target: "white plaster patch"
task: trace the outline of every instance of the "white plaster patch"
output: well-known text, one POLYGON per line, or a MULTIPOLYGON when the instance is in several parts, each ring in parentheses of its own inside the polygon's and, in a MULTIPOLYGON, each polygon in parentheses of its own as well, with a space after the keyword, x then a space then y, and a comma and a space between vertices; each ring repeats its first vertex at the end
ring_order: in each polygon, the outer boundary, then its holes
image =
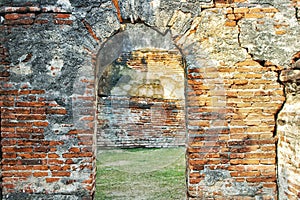
POLYGON ((27 75, 32 73, 31 66, 21 62, 21 63, 18 64, 20 65, 12 67, 11 70, 12 72, 20 75, 27 75))
POLYGON ((66 9, 71 8, 72 8, 71 4, 69 0, 58 0, 57 3, 57 5, 62 6, 62 8, 66 9))
POLYGON ((59 75, 64 64, 64 61, 58 57, 54 57, 50 62, 50 66, 49 64, 47 67, 49 71, 47 74, 53 77, 57 76, 59 75))
POLYGON ((151 4, 150 4, 154 10, 155 10, 160 7, 160 0, 155 0, 151 1, 151 4))

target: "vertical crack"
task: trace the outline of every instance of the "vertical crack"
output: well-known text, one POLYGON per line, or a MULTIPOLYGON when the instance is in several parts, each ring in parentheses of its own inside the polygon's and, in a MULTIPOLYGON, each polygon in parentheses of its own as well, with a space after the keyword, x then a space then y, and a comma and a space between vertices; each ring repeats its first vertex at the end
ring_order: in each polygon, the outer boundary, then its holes
POLYGON ((286 103, 286 96, 287 98, 286 90, 285 86, 280 79, 280 75, 281 71, 277 71, 278 77, 277 82, 281 85, 283 85, 283 95, 285 98, 281 106, 276 113, 274 117, 275 119, 275 125, 273 134, 273 138, 275 138, 275 152, 276 170, 276 188, 277 198, 279 198, 279 180, 278 175, 279 173, 278 168, 279 170, 278 163, 279 160, 278 155, 278 145, 279 139, 277 134, 278 128, 278 121, 279 115, 284 107, 284 106, 286 103))

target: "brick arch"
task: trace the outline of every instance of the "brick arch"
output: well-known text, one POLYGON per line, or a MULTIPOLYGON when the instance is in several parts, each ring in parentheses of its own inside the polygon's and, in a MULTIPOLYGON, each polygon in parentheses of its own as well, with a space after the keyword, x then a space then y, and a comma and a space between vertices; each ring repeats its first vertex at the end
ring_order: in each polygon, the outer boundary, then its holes
MULTIPOLYGON (((185 90, 187 111, 186 118, 188 127, 186 142, 188 159, 187 164, 188 171, 187 182, 190 189, 189 196, 195 196, 193 187, 194 183, 194 177, 189 175, 197 171, 204 170, 200 166, 191 159, 195 153, 200 151, 204 154, 210 154, 216 151, 220 145, 225 145, 218 142, 218 133, 224 134, 228 133, 228 128, 226 127, 225 116, 226 111, 224 102, 225 94, 222 79, 218 74, 215 61, 209 60, 206 52, 199 43, 187 41, 186 43, 178 44, 182 47, 177 46, 175 41, 170 32, 163 34, 159 32, 153 27, 149 27, 142 24, 127 24, 128 29, 119 33, 111 35, 107 41, 102 44, 99 50, 94 49, 91 54, 92 65, 89 63, 84 64, 81 68, 74 83, 73 104, 73 113, 74 123, 77 132, 83 133, 82 139, 83 144, 92 145, 93 159, 92 165, 94 169, 96 165, 95 161, 96 151, 96 102, 97 90, 96 86, 103 68, 119 57, 121 51, 130 51, 142 48, 175 49, 180 51, 186 62, 185 70, 186 82, 185 90), (203 146, 204 140, 209 146, 203 146), (143 40, 150 37, 150 40, 143 40), (144 29, 148 31, 140 31, 144 29), (201 97, 206 96, 206 98, 201 97)), ((92 174, 91 183, 91 191, 94 192, 95 174, 92 174)))

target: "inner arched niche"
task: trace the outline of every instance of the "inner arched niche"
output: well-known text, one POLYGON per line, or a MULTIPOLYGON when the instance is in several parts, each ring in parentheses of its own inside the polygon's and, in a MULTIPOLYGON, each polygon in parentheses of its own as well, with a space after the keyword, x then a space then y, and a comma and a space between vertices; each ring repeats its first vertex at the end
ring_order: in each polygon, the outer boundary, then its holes
POLYGON ((163 35, 153 29, 142 24, 128 25, 125 30, 117 34, 108 40, 103 46, 98 54, 97 77, 98 118, 97 135, 97 144, 99 148, 104 147, 165 147, 184 146, 186 134, 185 129, 185 98, 184 93, 185 81, 184 62, 181 53, 173 43, 170 33, 163 35))

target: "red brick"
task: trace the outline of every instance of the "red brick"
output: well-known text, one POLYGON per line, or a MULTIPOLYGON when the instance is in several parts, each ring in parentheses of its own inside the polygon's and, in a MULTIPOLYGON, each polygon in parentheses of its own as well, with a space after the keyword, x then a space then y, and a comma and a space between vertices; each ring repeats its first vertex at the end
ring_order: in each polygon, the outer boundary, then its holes
POLYGON ((33 125, 39 127, 45 127, 49 125, 49 122, 41 121, 37 121, 33 122, 33 125))
POLYGON ((34 150, 32 151, 37 152, 42 152, 46 153, 50 151, 50 148, 47 146, 41 146, 37 147, 34 147, 34 150))
POLYGON ((58 159, 48 159, 48 164, 50 165, 54 165, 52 164, 56 165, 59 165, 64 163, 62 160, 58 159))
POLYGON ((22 114, 29 114, 30 112, 30 108, 2 108, 1 111, 3 114, 7 113, 22 114))
POLYGON ((10 140, 2 139, 1 143, 3 147, 4 146, 13 146, 18 142, 15 140, 10 140))
POLYGON ((58 19, 54 20, 54 24, 63 25, 72 25, 73 23, 73 21, 71 20, 56 20, 58 19))
POLYGON ((72 152, 77 153, 81 151, 80 148, 76 147, 73 147, 69 149, 69 152, 72 152))
POLYGON ((48 172, 34 172, 33 175, 35 177, 43 177, 48 176, 48 172))
POLYGON ((49 143, 49 147, 50 146, 63 145, 65 143, 62 141, 50 141, 49 143))
POLYGON ((32 152, 33 150, 33 148, 31 147, 3 147, 2 150, 3 153, 18 152, 32 152))
POLYGON ((58 154, 52 153, 47 155, 49 156, 47 157, 52 158, 59 158, 60 156, 58 154))
POLYGON ((46 182, 49 183, 57 182, 61 179, 59 178, 46 178, 46 182))
POLYGON ((45 90, 30 90, 30 94, 45 94, 45 90))
POLYGON ((19 172, 13 171, 15 172, 9 172, 3 171, 2 174, 3 177, 28 177, 32 175, 32 172, 19 172))
POLYGON ((48 114, 54 114, 63 115, 67 114, 67 113, 66 109, 62 108, 56 108, 52 109, 47 109, 46 112, 48 114))
POLYGON ((17 102, 16 105, 18 107, 43 107, 47 104, 44 102, 17 102))
POLYGON ((17 154, 15 153, 3 153, 2 156, 2 158, 5 158, 10 159, 8 158, 12 159, 17 158, 17 154))
POLYGON ((1 137, 6 138, 17 138, 28 139, 32 136, 28 133, 3 133, 2 131, 1 136, 1 137))
POLYGON ((46 118, 46 116, 44 115, 15 115, 15 118, 19 120, 45 120, 46 118))
POLYGON ((52 172, 52 176, 67 177, 68 177, 72 174, 70 172, 62 171, 52 171, 51 174, 52 172))
POLYGON ((27 158, 27 159, 32 158, 46 158, 47 155, 44 153, 29 153, 31 154, 27 153, 26 154, 24 153, 20 154, 22 153, 18 154, 18 157, 19 155, 22 159, 27 158))
POLYGON ((8 25, 30 25, 34 23, 34 19, 27 18, 29 19, 25 19, 9 20, 5 21, 5 23, 3 24, 8 25))
POLYGON ((46 109, 44 108, 31 108, 30 111, 31 114, 46 114, 46 109))
POLYGON ((16 132, 19 133, 44 133, 44 129, 38 128, 16 128, 16 132))
POLYGON ((19 18, 19 14, 15 13, 10 13, 12 14, 6 14, 5 17, 6 20, 14 20, 19 18))
POLYGON ((63 19, 70 18, 71 14, 61 13, 62 14, 58 14, 54 15, 54 18, 59 18, 63 19))
POLYGON ((87 152, 83 153, 67 153, 63 154, 63 158, 71 158, 86 157, 92 157, 93 155, 93 153, 91 152, 87 152))
POLYGON ((61 166, 55 165, 57 166, 49 166, 49 169, 52 171, 63 171, 70 170, 71 167, 69 165, 61 166))

